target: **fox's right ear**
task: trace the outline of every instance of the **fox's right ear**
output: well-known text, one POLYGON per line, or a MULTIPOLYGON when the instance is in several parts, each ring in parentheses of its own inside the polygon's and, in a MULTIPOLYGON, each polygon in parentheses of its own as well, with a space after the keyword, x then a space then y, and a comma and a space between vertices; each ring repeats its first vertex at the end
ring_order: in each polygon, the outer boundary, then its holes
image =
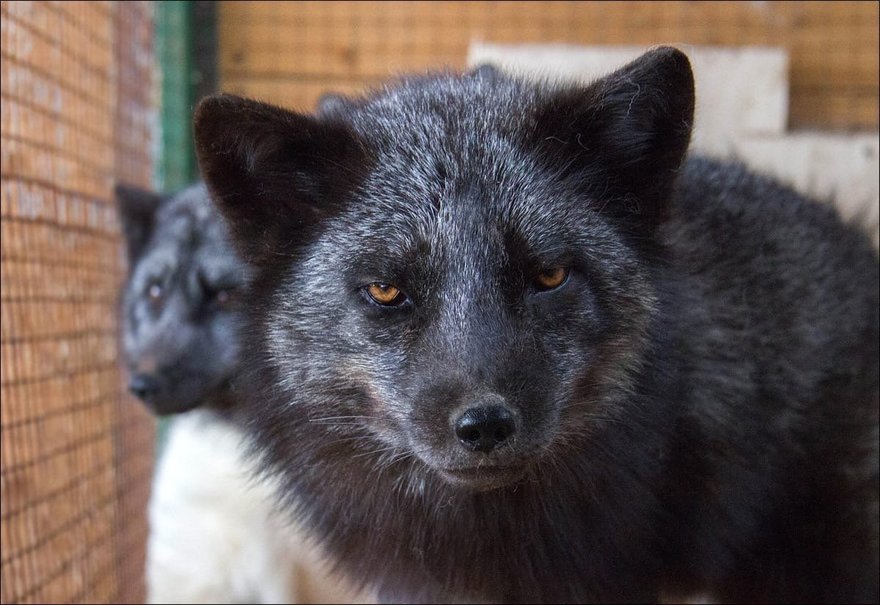
POLYGON ((307 230, 332 212, 345 191, 351 190, 364 163, 364 153, 354 133, 342 122, 298 114, 267 104, 230 95, 220 94, 203 99, 195 112, 194 135, 200 169, 215 202, 228 221, 237 245, 247 260, 259 264, 269 261, 287 246, 296 243, 307 230))
POLYGON ((115 188, 115 197, 123 233, 126 240, 129 266, 133 266, 143 252, 153 230, 157 210, 162 203, 164 198, 158 194, 136 187, 124 184, 117 184, 115 188))

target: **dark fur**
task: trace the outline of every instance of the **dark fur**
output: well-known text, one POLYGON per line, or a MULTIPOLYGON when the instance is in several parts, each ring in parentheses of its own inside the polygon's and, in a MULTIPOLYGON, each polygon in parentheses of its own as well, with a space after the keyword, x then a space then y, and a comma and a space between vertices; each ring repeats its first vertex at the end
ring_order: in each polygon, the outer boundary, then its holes
POLYGON ((386 599, 470 599, 527 602, 656 600, 658 596, 703 592, 724 600, 796 601, 877 600, 878 260, 865 235, 840 223, 834 211, 738 166, 685 157, 693 116, 693 83, 687 57, 672 49, 658 49, 589 87, 531 86, 490 71, 409 79, 364 99, 326 102, 315 118, 227 95, 207 99, 198 108, 195 125, 200 164, 214 196, 257 275, 250 299, 248 406, 241 412, 269 469, 281 475, 290 505, 352 576, 379 589, 386 599), (517 426, 515 437, 487 454, 461 447, 452 427, 462 409, 487 402, 510 409, 517 426), (368 302, 363 287, 373 282, 395 283, 412 303, 392 310, 368 302), (533 276, 556 265, 572 268, 568 282, 553 292, 535 290, 533 276))
POLYGON ((210 201, 204 185, 195 185, 171 196, 163 196, 126 186, 117 186, 117 200, 128 251, 129 273, 122 300, 122 322, 123 348, 133 385, 138 381, 149 381, 153 388, 149 393, 138 387, 133 388, 157 414, 180 413, 204 404, 224 408, 230 397, 229 380, 238 369, 241 353, 237 334, 240 309, 234 295, 244 284, 248 271, 231 244, 226 227, 210 201), (152 284, 160 285, 163 294, 158 300, 150 301, 149 289, 152 284))

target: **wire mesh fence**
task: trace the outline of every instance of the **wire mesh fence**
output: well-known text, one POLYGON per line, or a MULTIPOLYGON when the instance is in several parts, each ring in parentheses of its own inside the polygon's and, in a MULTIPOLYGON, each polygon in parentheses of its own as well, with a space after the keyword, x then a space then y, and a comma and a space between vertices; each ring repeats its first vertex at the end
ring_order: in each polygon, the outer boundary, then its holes
POLYGON ((137 602, 143 600, 143 563, 146 528, 145 507, 152 467, 153 420, 124 393, 117 360, 117 293, 125 269, 112 193, 117 178, 149 187, 151 174, 152 10, 148 2, 2 2, 2 337, 2 393, 0 483, 2 487, 2 602, 137 602))

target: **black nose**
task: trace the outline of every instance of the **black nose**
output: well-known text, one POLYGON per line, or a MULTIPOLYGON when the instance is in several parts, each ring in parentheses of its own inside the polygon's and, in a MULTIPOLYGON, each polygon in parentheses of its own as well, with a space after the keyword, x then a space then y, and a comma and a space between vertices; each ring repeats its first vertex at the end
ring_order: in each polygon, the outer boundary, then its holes
POLYGON ((488 453, 512 436, 515 432, 516 428, 513 416, 507 408, 497 405, 473 407, 466 410, 455 423, 455 434, 464 446, 475 451, 488 453))
POLYGON ((140 374, 132 377, 129 384, 129 389, 132 394, 145 401, 148 401, 158 393, 159 385, 157 379, 149 375, 140 374))

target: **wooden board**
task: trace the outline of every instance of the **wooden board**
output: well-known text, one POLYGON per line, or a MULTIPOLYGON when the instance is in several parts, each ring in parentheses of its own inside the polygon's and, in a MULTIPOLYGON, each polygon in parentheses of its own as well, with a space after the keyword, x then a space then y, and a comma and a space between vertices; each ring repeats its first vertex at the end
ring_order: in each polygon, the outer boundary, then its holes
POLYGON ((470 41, 505 43, 549 43, 629 45, 680 44, 735 46, 768 45, 785 47, 791 56, 791 128, 876 129, 878 125, 878 2, 484 2, 432 1, 428 2, 223 2, 219 10, 219 54, 221 87, 227 91, 259 97, 290 106, 310 109, 324 90, 358 91, 393 74, 442 67, 463 68, 470 41))

